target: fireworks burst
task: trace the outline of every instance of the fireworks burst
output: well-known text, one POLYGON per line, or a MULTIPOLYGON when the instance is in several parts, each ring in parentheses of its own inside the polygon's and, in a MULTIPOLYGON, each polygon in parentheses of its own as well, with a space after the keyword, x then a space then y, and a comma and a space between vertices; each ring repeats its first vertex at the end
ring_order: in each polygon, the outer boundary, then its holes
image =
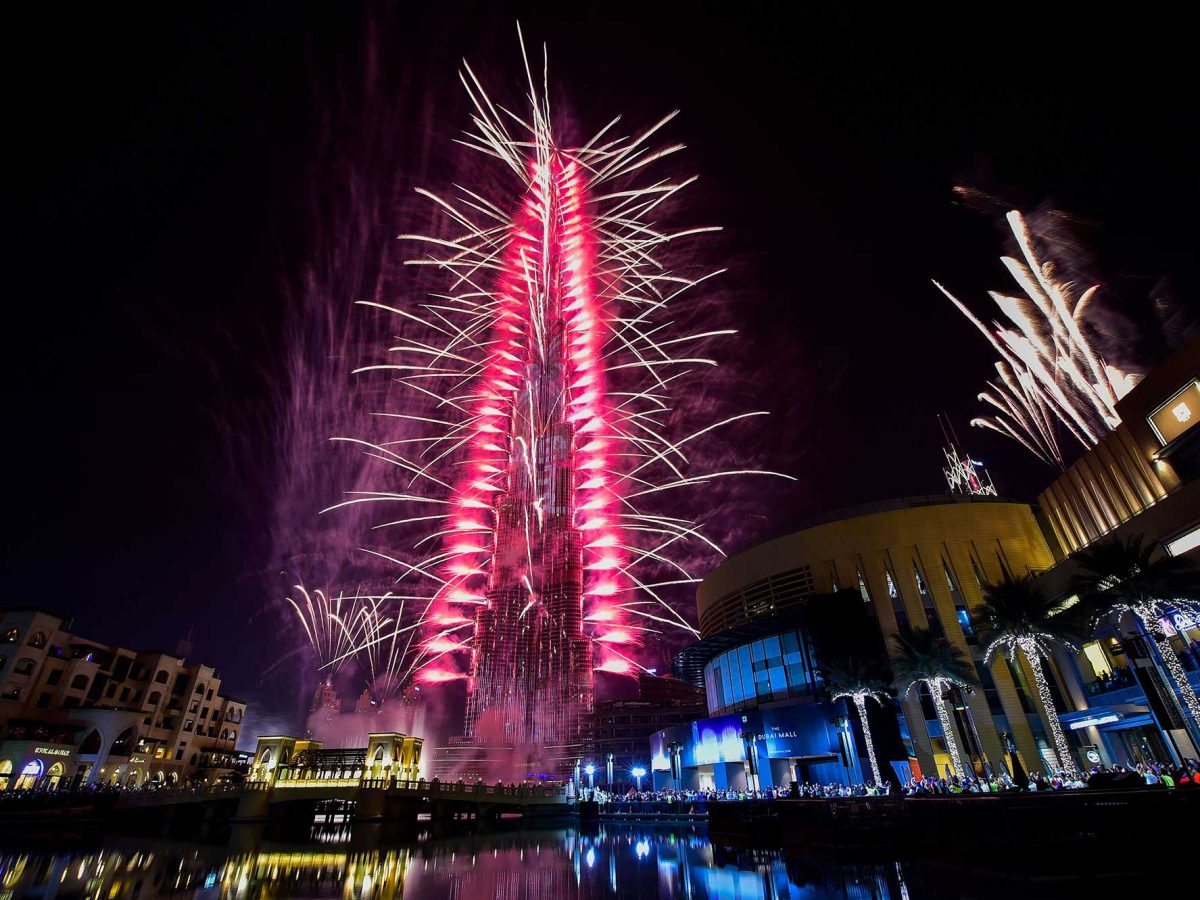
POLYGON ((643 503, 723 478, 766 473, 756 469, 707 470, 693 456, 696 441, 759 412, 736 413, 679 436, 674 397, 717 364, 703 349, 733 330, 682 324, 695 319, 696 289, 719 272, 674 272, 666 260, 678 243, 716 228, 665 229, 654 220, 694 178, 637 180, 652 165, 682 146, 653 147, 652 140, 675 114, 634 135, 620 137, 616 118, 580 146, 562 145, 552 124, 544 65, 538 87, 522 44, 530 111, 524 118, 493 102, 468 65, 460 76, 474 109, 472 130, 460 141, 494 162, 490 192, 460 186, 448 197, 420 190, 458 231, 453 236, 402 235, 428 249, 413 265, 433 267, 446 277, 444 286, 419 305, 364 303, 392 313, 400 333, 388 359, 356 370, 386 372, 404 389, 408 407, 382 411, 404 434, 386 442, 351 439, 394 469, 398 489, 352 493, 337 507, 394 503, 406 511, 385 526, 426 525, 429 532, 409 551, 390 556, 413 598, 427 597, 418 620, 422 634, 404 671, 429 684, 469 676, 468 727, 488 710, 510 713, 515 740, 563 737, 563 725, 591 702, 591 671, 637 672, 637 648, 647 630, 695 628, 665 599, 664 588, 698 580, 677 558, 682 549, 698 542, 714 553, 721 552, 692 519, 648 510, 643 503), (538 715, 560 722, 546 728, 531 721, 538 715))
POLYGON ((305 586, 297 584, 294 589, 302 596, 299 601, 291 597, 285 598, 286 603, 293 609, 309 643, 317 656, 320 667, 329 669, 331 674, 339 673, 362 642, 357 625, 354 621, 357 597, 346 598, 341 592, 333 599, 324 591, 318 588, 310 592, 305 586))
POLYGON ((1005 216, 1023 258, 1001 257, 1003 262, 1024 295, 988 293, 1009 324, 994 321, 990 327, 972 313, 965 304, 936 280, 935 286, 981 331, 1000 357, 995 366, 999 377, 978 397, 996 410, 992 415, 971 420, 974 426, 992 429, 1018 442, 1047 463, 1061 468, 1064 459, 1058 436, 1062 427, 1085 448, 1090 448, 1121 422, 1114 406, 1136 383, 1136 377, 1107 364, 1084 328, 1099 284, 1080 291, 1074 283, 1058 279, 1054 264, 1039 257, 1029 225, 1021 213, 1013 210, 1005 216))

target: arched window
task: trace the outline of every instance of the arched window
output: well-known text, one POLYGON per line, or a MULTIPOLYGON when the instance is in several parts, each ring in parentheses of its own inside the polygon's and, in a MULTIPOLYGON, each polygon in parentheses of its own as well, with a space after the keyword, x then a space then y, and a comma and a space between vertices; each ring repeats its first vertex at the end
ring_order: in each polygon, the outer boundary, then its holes
POLYGON ((384 759, 385 749, 383 745, 379 745, 376 750, 373 761, 377 764, 383 763, 384 759))
POLYGON ((169 676, 166 670, 160 670, 155 676, 154 681, 157 683, 163 684, 167 683, 169 676))
POLYGON ((13 673, 19 675, 31 675, 35 669, 36 663, 34 659, 30 658, 22 658, 14 665, 13 673))
POLYGON ((99 753, 102 745, 102 738, 98 730, 93 729, 85 738, 80 745, 78 752, 81 755, 90 755, 99 753))
POLYGON ((205 690, 205 685, 202 683, 197 685, 194 691, 194 695, 200 695, 204 694, 205 690))
POLYGON ((230 730, 228 740, 231 741, 236 741, 237 737, 237 733, 236 730, 230 730))
POLYGON ((152 691, 147 698, 147 703, 152 706, 157 706, 161 699, 161 693, 157 691, 152 691))
POLYGON ((46 643, 46 637, 44 633, 40 631, 33 633, 27 641, 28 646, 38 649, 45 647, 46 643))
POLYGON ((192 753, 190 760, 190 766, 197 766, 198 757, 198 753, 192 753))
POLYGON ((272 753, 270 748, 266 748, 262 753, 260 759, 260 765, 265 766, 269 765, 272 758, 272 753))
POLYGON ((74 690, 82 690, 87 688, 89 681, 88 676, 82 674, 78 674, 72 679, 70 687, 74 690))
POLYGON ((4 643, 17 643, 19 639, 19 629, 14 626, 7 630, 0 641, 4 643))

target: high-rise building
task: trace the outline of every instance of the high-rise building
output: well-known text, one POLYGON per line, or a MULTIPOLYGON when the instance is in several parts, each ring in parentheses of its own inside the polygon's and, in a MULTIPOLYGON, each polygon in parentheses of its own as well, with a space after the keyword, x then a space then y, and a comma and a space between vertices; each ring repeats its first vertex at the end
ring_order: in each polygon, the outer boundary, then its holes
POLYGON ((576 522, 578 389, 590 360, 578 353, 579 343, 591 340, 589 323, 579 321, 580 290, 567 245, 580 240, 576 166, 556 153, 546 161, 543 178, 534 179, 531 194, 535 238, 516 242, 523 266, 539 275, 514 284, 511 316, 501 315, 497 329, 511 344, 507 369, 488 404, 495 430, 491 445, 502 450, 493 461, 492 539, 483 604, 477 610, 467 704, 466 737, 481 745, 565 747, 581 740, 584 720, 592 705, 592 651, 583 629, 584 562, 582 534, 576 522))

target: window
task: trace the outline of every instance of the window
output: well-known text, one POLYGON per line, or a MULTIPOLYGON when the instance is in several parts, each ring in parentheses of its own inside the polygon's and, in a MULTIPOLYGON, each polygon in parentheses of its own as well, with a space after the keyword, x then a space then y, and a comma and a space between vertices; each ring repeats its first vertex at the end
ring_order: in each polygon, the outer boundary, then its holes
POLYGON ((124 703, 128 701, 130 696, 130 689, 127 687, 123 687, 121 691, 120 698, 120 702, 124 703))
POLYGON ((64 670, 57 668, 51 668, 48 674, 46 683, 49 685, 57 685, 60 683, 64 670))
POLYGON ((42 709, 48 708, 52 699, 53 695, 51 692, 45 692, 40 695, 36 703, 37 708, 42 709))
POLYGON ((165 670, 161 670, 155 674, 154 680, 156 683, 165 684, 167 683, 169 676, 165 670))
POLYGON ((18 661, 14 667, 13 674, 26 676, 31 675, 34 671, 36 664, 35 660, 31 658, 23 658, 18 661))
POLYGON ((205 684, 198 684, 195 689, 194 692, 195 695, 200 695, 204 694, 205 690, 205 684))
POLYGON ((189 720, 185 723, 183 731, 187 732, 192 732, 194 727, 194 721, 189 720))
POLYGON ((79 706, 79 702, 78 698, 68 696, 63 699, 62 708, 69 709, 77 708, 79 706))
POLYGON ((43 632, 39 631, 33 633, 27 641, 27 645, 36 649, 45 648, 47 640, 45 635, 43 632))
POLYGON ((161 693, 158 691, 152 691, 147 698, 147 702, 149 705, 157 707, 161 699, 161 693))
POLYGON ((5 643, 17 643, 19 639, 19 631, 17 627, 12 627, 5 631, 0 642, 5 643))
POLYGON ((18 700, 20 696, 20 690, 18 686, 14 684, 10 684, 6 688, 4 692, 0 697, 0 698, 8 700, 18 700))
POLYGON ((88 675, 78 674, 72 680, 70 685, 72 690, 82 690, 87 688, 89 681, 88 675))

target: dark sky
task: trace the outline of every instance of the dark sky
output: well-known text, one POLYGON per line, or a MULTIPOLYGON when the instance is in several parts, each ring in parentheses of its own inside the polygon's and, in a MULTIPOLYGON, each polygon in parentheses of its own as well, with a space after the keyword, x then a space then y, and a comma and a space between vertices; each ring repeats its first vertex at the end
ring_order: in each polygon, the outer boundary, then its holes
MULTIPOLYGON (((513 21, 520 17, 530 43, 548 41, 557 88, 577 119, 595 128, 619 111, 640 123, 679 107, 668 135, 689 145, 684 165, 702 175, 695 218, 725 225, 721 246, 744 334, 739 356, 777 418, 754 439, 801 480, 776 496, 764 533, 779 532, 807 514, 856 502, 940 490, 938 411, 948 411, 963 435, 992 362, 981 339, 932 289, 936 275, 982 308, 984 289, 1006 287, 996 222, 954 203, 953 185, 972 184, 1029 209, 1048 202, 1078 215, 1111 301, 1141 323, 1138 352, 1159 352, 1145 309, 1155 290, 1190 304, 1197 287, 1195 76, 1190 34, 1126 9, 1118 21, 996 6, 978 20, 898 4, 884 13, 744 1, 725 4, 403 4, 389 17, 381 66, 424 98, 443 136, 465 126, 456 68, 464 55, 495 76, 517 78, 513 21)), ((280 358, 281 287, 303 264, 301 206, 316 127, 313 94, 356 66, 368 18, 355 4, 164 4, 139 11, 112 3, 49 8, 9 23, 5 65, 5 348, 2 380, 7 488, 2 574, 5 604, 41 606, 77 616, 81 632, 128 645, 166 646, 193 628, 197 654, 221 667, 234 692, 255 697, 273 625, 262 611, 269 497, 257 475, 269 470, 279 449, 253 436, 270 432, 265 380, 280 358), (231 427, 254 460, 228 450, 231 427)), ((1031 500, 1052 475, 1015 446, 973 430, 967 441, 1007 494, 1031 500)), ((406 227, 400 210, 382 242, 406 227)))

